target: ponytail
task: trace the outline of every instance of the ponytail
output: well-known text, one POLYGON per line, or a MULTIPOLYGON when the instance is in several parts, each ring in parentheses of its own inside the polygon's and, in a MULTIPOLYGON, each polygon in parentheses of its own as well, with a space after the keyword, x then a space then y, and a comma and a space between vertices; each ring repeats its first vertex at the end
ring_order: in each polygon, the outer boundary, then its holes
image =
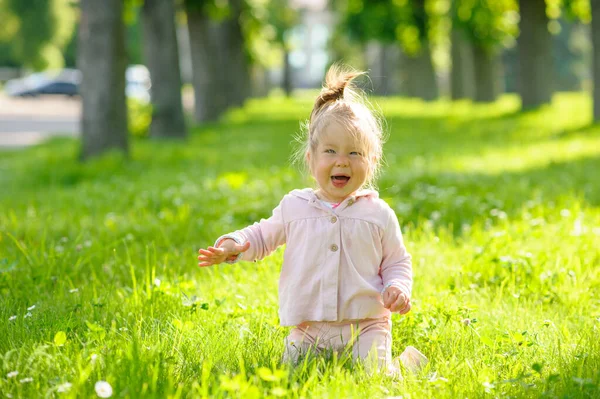
POLYGON ((324 86, 316 100, 309 120, 312 121, 314 116, 328 103, 346 99, 353 100, 355 95, 351 82, 357 77, 366 73, 364 72, 355 71, 335 63, 327 72, 324 86))

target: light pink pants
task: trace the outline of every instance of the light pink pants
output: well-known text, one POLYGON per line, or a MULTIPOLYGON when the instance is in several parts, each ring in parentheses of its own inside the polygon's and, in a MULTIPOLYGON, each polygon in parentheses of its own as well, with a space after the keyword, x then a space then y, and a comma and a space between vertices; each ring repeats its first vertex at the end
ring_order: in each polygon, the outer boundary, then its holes
POLYGON ((289 335, 285 340, 285 345, 283 361, 295 364, 301 356, 308 352, 317 353, 323 350, 332 350, 340 353, 346 350, 351 351, 354 360, 363 359, 368 370, 373 370, 374 367, 391 374, 399 374, 400 372, 396 362, 392 362, 391 353, 392 338, 391 333, 391 319, 387 317, 376 319, 367 319, 358 321, 338 322, 305 322, 292 329, 289 335))

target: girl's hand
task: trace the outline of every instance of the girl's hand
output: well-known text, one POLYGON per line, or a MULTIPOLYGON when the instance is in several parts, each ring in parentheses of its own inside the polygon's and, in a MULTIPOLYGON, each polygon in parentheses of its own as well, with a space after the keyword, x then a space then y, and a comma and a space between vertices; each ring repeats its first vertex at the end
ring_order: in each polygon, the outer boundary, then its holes
POLYGON ((394 286, 389 286, 384 292, 382 296, 383 298, 384 307, 388 309, 392 312, 397 312, 401 314, 405 314, 409 312, 411 308, 410 298, 407 297, 399 288, 394 286))
POLYGON ((211 246, 206 249, 200 249, 198 259, 200 261, 197 266, 204 267, 219 264, 231 258, 235 259, 239 254, 248 250, 250 246, 250 242, 246 242, 243 246, 230 239, 224 239, 219 245, 219 247, 213 247, 211 246))

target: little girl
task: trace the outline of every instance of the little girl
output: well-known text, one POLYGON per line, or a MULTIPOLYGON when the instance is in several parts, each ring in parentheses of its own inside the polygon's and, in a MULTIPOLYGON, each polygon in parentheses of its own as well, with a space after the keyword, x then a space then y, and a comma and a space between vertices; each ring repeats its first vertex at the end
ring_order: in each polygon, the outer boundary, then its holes
MULTIPOLYGON (((351 348, 354 358, 366 359, 368 368, 374 364, 389 373, 398 374, 397 362, 391 360, 391 312, 406 313, 411 309, 412 270, 410 254, 406 250, 395 212, 370 187, 378 173, 382 154, 382 129, 380 123, 363 101, 363 95, 350 84, 352 80, 363 73, 344 70, 334 65, 327 73, 325 86, 316 100, 307 127, 307 138, 301 150, 308 169, 318 185, 315 190, 308 188, 292 191, 283 198, 270 217, 238 231, 218 237, 214 246, 199 250, 199 266, 208 266, 224 262, 251 261, 264 258, 281 245, 286 244, 279 285, 280 308, 279 313, 281 326, 294 326, 285 342, 284 361, 295 363, 300 355, 311 349, 318 351, 324 349, 341 350, 351 348)), ((415 348, 409 347, 400 358, 406 366, 413 369, 427 361, 415 348)))

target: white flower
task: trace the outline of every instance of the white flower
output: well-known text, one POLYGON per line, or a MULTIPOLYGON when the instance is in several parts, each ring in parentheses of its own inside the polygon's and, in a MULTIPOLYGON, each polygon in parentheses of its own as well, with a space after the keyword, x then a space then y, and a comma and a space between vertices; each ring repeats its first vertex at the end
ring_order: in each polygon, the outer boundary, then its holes
POLYGON ((71 389, 72 385, 71 383, 67 382, 62 384, 57 387, 57 392, 67 392, 71 389))
POLYGON ((15 377, 19 374, 18 371, 12 371, 7 374, 7 378, 11 378, 15 377))
POLYGON ((21 383, 28 383, 33 381, 33 378, 29 377, 24 378, 19 381, 21 383))
POLYGON ((155 277, 154 284, 156 287, 160 287, 161 281, 160 279, 156 278, 155 277))
POLYGON ((17 316, 15 315, 12 316, 8 318, 10 319, 7 320, 12 321, 13 321, 17 319, 17 316))
POLYGON ((92 363, 96 361, 98 356, 97 354, 92 354, 91 357, 91 361, 92 363))
POLYGON ((75 293, 79 291, 79 289, 77 288, 75 288, 70 290, 69 289, 69 293, 75 293))
POLYGON ((27 308, 28 311, 30 311, 36 308, 36 305, 32 305, 32 306, 27 308))
POLYGON ((470 325, 471 324, 471 320, 468 318, 466 318, 461 321, 463 325, 464 324, 466 326, 470 325))
POLYGON ((98 396, 102 398, 108 398, 112 396, 113 391, 111 386, 108 382, 104 381, 97 381, 95 385, 95 390, 98 396))
POLYGON ((24 318, 32 317, 32 313, 30 312, 28 312, 25 316, 24 314, 24 318))

